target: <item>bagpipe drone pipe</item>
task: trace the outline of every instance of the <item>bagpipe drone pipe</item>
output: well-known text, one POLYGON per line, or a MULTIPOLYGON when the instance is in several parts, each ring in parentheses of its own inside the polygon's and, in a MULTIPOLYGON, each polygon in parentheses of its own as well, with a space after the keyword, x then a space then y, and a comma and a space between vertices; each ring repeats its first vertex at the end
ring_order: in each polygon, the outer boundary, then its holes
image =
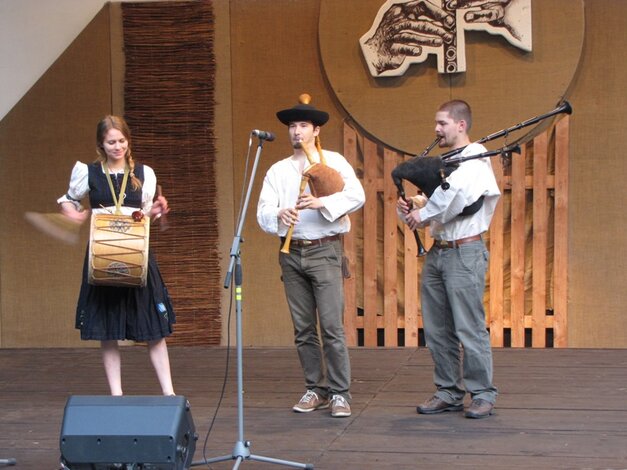
MULTIPOLYGON (((508 157, 513 153, 520 153, 520 145, 530 140, 536 134, 532 131, 515 142, 499 149, 474 155, 462 156, 462 152, 466 147, 455 149, 438 156, 427 156, 428 152, 439 142, 440 137, 436 138, 422 153, 400 164, 392 170, 391 176, 401 198, 408 202, 403 185, 403 180, 408 181, 416 186, 428 199, 439 186, 446 191, 450 186, 446 178, 458 168, 461 163, 468 160, 489 157, 497 155, 508 157)), ((494 133, 482 138, 475 142, 481 144, 496 139, 560 113, 571 114, 573 109, 567 101, 563 101, 553 110, 548 113, 534 117, 513 126, 494 133)), ((465 207, 459 215, 463 216, 472 215, 480 209, 483 203, 483 196, 465 207)), ((418 247, 418 255, 422 257, 426 252, 416 230, 414 232, 418 247)))

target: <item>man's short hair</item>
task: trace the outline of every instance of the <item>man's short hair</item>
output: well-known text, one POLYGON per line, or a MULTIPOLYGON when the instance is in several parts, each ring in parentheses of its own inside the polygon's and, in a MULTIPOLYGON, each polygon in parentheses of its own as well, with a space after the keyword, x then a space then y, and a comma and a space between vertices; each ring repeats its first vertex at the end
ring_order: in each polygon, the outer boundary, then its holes
POLYGON ((463 120, 466 122, 466 132, 470 131, 472 124, 472 112, 469 104, 462 100, 451 100, 441 105, 438 111, 448 112, 451 118, 456 122, 463 120))

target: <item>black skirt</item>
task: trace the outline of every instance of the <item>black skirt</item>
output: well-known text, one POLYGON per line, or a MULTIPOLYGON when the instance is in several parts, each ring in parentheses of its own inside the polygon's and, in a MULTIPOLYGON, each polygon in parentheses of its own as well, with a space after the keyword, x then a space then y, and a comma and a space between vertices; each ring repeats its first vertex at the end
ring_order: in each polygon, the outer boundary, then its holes
POLYGON ((172 326, 176 320, 171 301, 157 264, 153 257, 149 253, 146 287, 125 287, 95 286, 88 283, 88 253, 84 262, 81 288, 77 307, 75 327, 81 330, 81 340, 115 340, 152 341, 169 336, 173 330, 172 326))

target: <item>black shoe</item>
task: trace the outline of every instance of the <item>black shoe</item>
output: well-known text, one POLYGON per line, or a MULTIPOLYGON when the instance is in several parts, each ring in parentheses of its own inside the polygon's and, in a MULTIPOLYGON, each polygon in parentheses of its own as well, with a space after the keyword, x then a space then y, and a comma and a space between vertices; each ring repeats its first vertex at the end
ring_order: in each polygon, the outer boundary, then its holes
POLYGON ((473 399, 470 405, 465 414, 465 418, 479 419, 483 418, 488 417, 492 414, 494 405, 486 400, 477 398, 478 399, 473 399))
POLYGON ((463 411, 463 404, 452 404, 448 403, 441 399, 436 396, 433 396, 422 404, 417 407, 417 412, 420 414, 434 414, 441 413, 447 411, 463 411))

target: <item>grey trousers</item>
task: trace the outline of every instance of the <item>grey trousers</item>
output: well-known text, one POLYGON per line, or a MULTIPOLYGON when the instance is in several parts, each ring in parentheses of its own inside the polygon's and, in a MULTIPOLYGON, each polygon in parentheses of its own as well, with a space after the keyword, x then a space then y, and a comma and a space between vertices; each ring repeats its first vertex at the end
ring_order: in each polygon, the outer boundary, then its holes
POLYGON ((348 350, 346 346, 343 323, 344 297, 342 269, 342 245, 340 240, 318 246, 298 247, 292 246, 289 254, 280 253, 280 262, 284 287, 294 326, 295 343, 304 374, 306 388, 314 391, 324 398, 337 393, 350 401, 350 391, 351 371, 348 350), (318 321, 321 329, 318 335, 318 321))
POLYGON ((474 398, 484 399, 492 403, 496 402, 497 390, 493 383, 493 370, 492 355, 489 334, 486 329, 483 302, 485 283, 485 275, 489 254, 482 239, 461 245, 457 248, 432 248, 427 255, 422 273, 421 290, 422 313, 426 343, 431 353, 434 363, 434 381, 437 388, 435 395, 448 403, 457 404, 462 402, 466 391, 474 398))

